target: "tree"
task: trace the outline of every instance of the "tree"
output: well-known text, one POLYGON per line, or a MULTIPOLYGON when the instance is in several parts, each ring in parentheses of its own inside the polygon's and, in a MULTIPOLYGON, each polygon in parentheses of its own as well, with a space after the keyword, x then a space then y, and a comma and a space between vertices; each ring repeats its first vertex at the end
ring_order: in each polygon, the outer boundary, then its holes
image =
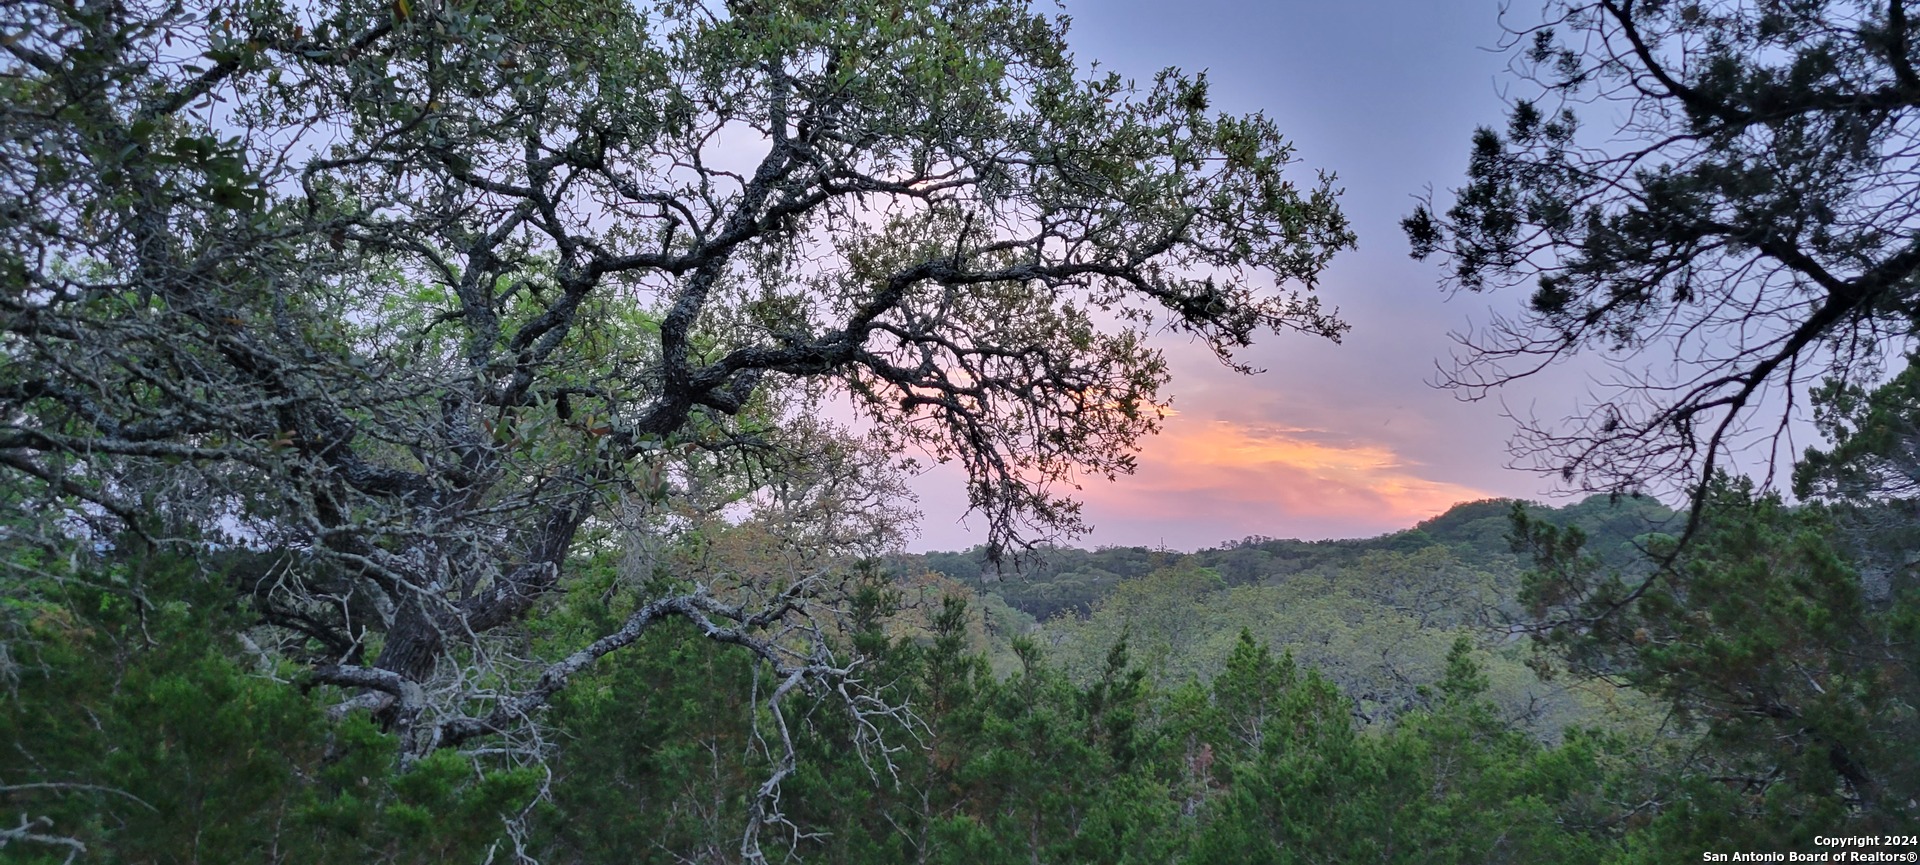
POLYGON ((1920 306, 1920 217, 1913 117, 1920 104, 1915 24, 1903 2, 1728 0, 1674 3, 1657 0, 1555 1, 1541 25, 1510 32, 1516 67, 1537 92, 1514 103, 1505 130, 1482 128, 1474 135, 1467 182, 1443 214, 1428 202, 1404 221, 1416 259, 1438 254, 1450 264, 1448 283, 1474 291, 1534 282, 1526 311, 1464 341, 1467 350, 1447 382, 1477 396, 1586 349, 1634 354, 1661 345, 1675 353, 1672 375, 1624 365, 1594 405, 1562 427, 1528 423, 1516 443, 1516 455, 1587 489, 1620 494, 1678 481, 1701 493, 1739 436, 1760 429, 1782 435, 1796 396, 1826 376, 1857 382, 1876 376, 1880 358, 1906 344, 1920 306), (1582 112, 1614 127, 1605 139, 1584 129, 1582 112), (1760 416, 1763 398, 1782 411, 1771 419, 1760 416))
POLYGON ((1359 733, 1341 692, 1313 669, 1299 675, 1290 653, 1277 660, 1244 631, 1226 670, 1214 682, 1213 714, 1199 725, 1202 735, 1218 743, 1221 793, 1202 814, 1187 860, 1284 863, 1337 861, 1444 862, 1606 861, 1607 842, 1582 824, 1582 806, 1603 781, 1590 740, 1577 736, 1552 750, 1499 720, 1494 706, 1483 699, 1489 680, 1472 656, 1472 641, 1463 635, 1452 644, 1433 705, 1406 714, 1376 736, 1359 733))
POLYGON ((1542 633, 1578 674, 1605 677, 1653 695, 1665 703, 1678 730, 1697 736, 1671 786, 1654 799, 1664 813, 1704 812, 1721 816, 1676 841, 1771 838, 1780 847, 1809 843, 1812 834, 1846 822, 1868 829, 1910 823, 1920 783, 1920 763, 1903 743, 1915 738, 1915 593, 1872 596, 1838 546, 1832 516, 1815 507, 1787 508, 1777 495, 1756 495, 1751 482, 1720 476, 1709 489, 1694 543, 1675 553, 1673 536, 1651 538, 1648 553, 1671 562, 1647 578, 1624 579, 1583 552, 1579 529, 1558 529, 1515 511, 1515 537, 1535 554, 1539 569, 1529 576, 1526 597, 1536 616, 1554 623, 1542 633))
POLYGON ((24 2, 9 15, 0 83, 0 251, 0 463, 7 498, 34 519, 4 543, 60 550, 135 541, 192 553, 218 543, 278 552, 271 565, 237 580, 279 650, 396 730, 410 755, 519 729, 570 677, 666 618, 689 618, 707 638, 744 646, 773 667, 776 694, 855 671, 830 645, 833 569, 821 544, 784 577, 718 589, 642 566, 618 590, 636 598, 628 618, 556 661, 527 654, 517 626, 568 585, 577 557, 689 526, 736 501, 889 515, 886 496, 844 496, 846 472, 796 473, 825 459, 884 485, 892 455, 908 445, 964 465, 997 549, 1079 521, 1061 488, 1071 477, 1129 472, 1136 442, 1156 428, 1166 367, 1142 339, 1155 326, 1193 333, 1224 358, 1267 330, 1338 336, 1345 326, 1307 293, 1331 255, 1353 243, 1327 177, 1298 186, 1284 176, 1292 152, 1268 119, 1210 113, 1205 79, 1167 71, 1145 87, 1076 69, 1065 49, 1066 22, 1005 1, 514 4, 257 1, 242 5, 24 2), (871 447, 796 425, 828 393, 844 395, 875 430, 871 447))
POLYGON ((1794 492, 1800 498, 1828 503, 1834 524, 1844 533, 1841 545, 1859 568, 1869 600, 1882 602, 1920 586, 1920 522, 1914 519, 1920 503, 1920 371, 1910 354, 1907 368, 1884 384, 1873 389, 1832 381, 1813 393, 1816 422, 1830 446, 1826 449, 1808 447, 1794 472, 1794 492))
POLYGON ((287 667, 246 649, 240 635, 249 623, 235 596, 193 561, 163 554, 118 553, 40 565, 50 585, 31 603, 0 605, 0 616, 24 619, 25 634, 7 634, 12 655, 0 708, 0 794, 8 808, 0 832, 0 857, 11 863, 141 862, 400 863, 479 861, 506 848, 506 830, 534 805, 546 775, 537 766, 511 766, 499 756, 442 750, 396 773, 393 740, 364 716, 330 720, 326 702, 285 685, 287 667), (128 584, 145 586, 145 596, 127 596, 128 584))
POLYGON ((1817 423, 1832 449, 1807 448, 1794 474, 1795 494, 1801 497, 1862 504, 1887 501, 1910 502, 1920 497, 1920 426, 1915 426, 1920 410, 1920 370, 1909 356, 1906 370, 1870 392, 1857 384, 1831 382, 1813 394, 1817 423))

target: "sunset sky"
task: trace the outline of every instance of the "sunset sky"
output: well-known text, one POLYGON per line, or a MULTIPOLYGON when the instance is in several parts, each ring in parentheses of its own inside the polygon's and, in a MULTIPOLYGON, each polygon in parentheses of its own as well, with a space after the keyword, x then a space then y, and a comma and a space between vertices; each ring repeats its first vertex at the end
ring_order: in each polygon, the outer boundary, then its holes
MULTIPOLYGON (((1318 290, 1354 328, 1341 345, 1298 335, 1268 337, 1240 358, 1268 372, 1247 378, 1222 367, 1204 348, 1164 336, 1158 344, 1172 359, 1174 414, 1140 455, 1140 472, 1115 483, 1089 482, 1081 496, 1094 531, 1075 545, 1156 545, 1189 550, 1251 535, 1311 538, 1370 536, 1409 526, 1459 501, 1496 496, 1548 499, 1554 486, 1540 475, 1508 469, 1506 442, 1515 427, 1503 411, 1560 418, 1584 389, 1584 373, 1567 369, 1503 392, 1497 401, 1467 403, 1431 386, 1436 367, 1456 347, 1449 334, 1486 322, 1493 310, 1514 311, 1524 299, 1513 293, 1448 298, 1438 286, 1439 265, 1412 261, 1398 223, 1429 185, 1442 192, 1462 181, 1472 129, 1502 120, 1507 57, 1491 49, 1500 38, 1499 0, 1418 0, 1414 2, 1232 2, 1228 0, 1084 0, 1065 7, 1074 20, 1070 40, 1078 57, 1143 81, 1165 66, 1208 71, 1215 107, 1234 112, 1266 111, 1297 146, 1302 177, 1322 168, 1336 172, 1360 247, 1337 258, 1318 290)), ((964 548, 984 540, 984 519, 966 517, 958 474, 937 469, 916 482, 925 516, 913 550, 964 548)), ((1515 3, 1518 24, 1534 11, 1515 3)))

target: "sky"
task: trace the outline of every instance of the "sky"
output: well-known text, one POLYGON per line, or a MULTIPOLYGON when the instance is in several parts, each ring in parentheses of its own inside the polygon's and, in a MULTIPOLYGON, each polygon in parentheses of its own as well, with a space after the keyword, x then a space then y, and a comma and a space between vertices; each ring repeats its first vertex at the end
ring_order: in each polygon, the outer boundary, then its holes
MULTIPOLYGON (((1236 357, 1266 372, 1244 377, 1220 365, 1204 347, 1163 335, 1156 344, 1170 359, 1173 409, 1160 435, 1144 442, 1137 473, 1114 482, 1088 481, 1078 495, 1093 532, 1067 542, 1078 546, 1141 545, 1192 550, 1254 535, 1311 539, 1372 536, 1412 526, 1460 501, 1502 496, 1557 501, 1549 478, 1510 467, 1506 444, 1516 427, 1506 411, 1557 418, 1573 407, 1584 382, 1578 370, 1561 370, 1472 403, 1433 386, 1437 368, 1457 348, 1452 336, 1524 303, 1518 293, 1449 296, 1439 285, 1440 264, 1413 261, 1398 224, 1429 187, 1440 194, 1463 181, 1471 131, 1503 121, 1508 57, 1499 51, 1501 0, 1352 0, 1345 2, 1186 0, 1068 0, 1076 58, 1145 82, 1167 65, 1208 73, 1213 104, 1222 111, 1267 113, 1296 146, 1302 178, 1321 168, 1337 174, 1342 206, 1359 238, 1358 248, 1335 259, 1317 291, 1353 328, 1339 345, 1299 334, 1270 335, 1236 357)), ((985 518, 967 515, 959 473, 941 467, 915 480, 924 517, 912 550, 962 549, 985 541, 985 518)), ((1532 11, 1520 0, 1510 13, 1520 24, 1532 11)))

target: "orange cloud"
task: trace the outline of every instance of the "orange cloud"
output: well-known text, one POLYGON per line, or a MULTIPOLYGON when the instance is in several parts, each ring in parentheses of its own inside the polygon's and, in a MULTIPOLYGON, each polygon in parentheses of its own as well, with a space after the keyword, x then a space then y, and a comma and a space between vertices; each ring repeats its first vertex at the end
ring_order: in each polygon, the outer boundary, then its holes
POLYGON ((1406 528, 1461 501, 1490 497, 1486 491, 1421 477, 1418 465, 1404 460, 1385 444, 1339 440, 1318 429, 1249 425, 1220 420, 1169 418, 1162 435, 1146 442, 1137 475, 1105 488, 1090 486, 1084 493, 1097 514, 1130 522, 1156 520, 1214 522, 1221 541, 1237 532, 1278 536, 1355 536, 1406 528))

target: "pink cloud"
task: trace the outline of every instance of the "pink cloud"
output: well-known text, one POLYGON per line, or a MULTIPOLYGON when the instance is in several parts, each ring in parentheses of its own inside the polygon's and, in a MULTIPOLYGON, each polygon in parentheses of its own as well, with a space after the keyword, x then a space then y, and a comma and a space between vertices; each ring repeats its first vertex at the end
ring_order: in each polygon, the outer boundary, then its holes
POLYGON ((1111 485, 1089 485, 1083 492, 1097 543, 1161 543, 1186 548, 1209 545, 1250 534, 1289 537, 1362 536, 1406 528, 1461 501, 1490 497, 1485 490, 1423 477, 1419 465, 1405 459, 1386 444, 1338 437, 1316 429, 1183 417, 1169 418, 1161 435, 1145 443, 1138 473, 1111 485), (1159 533, 1142 539, 1140 532, 1159 533))

